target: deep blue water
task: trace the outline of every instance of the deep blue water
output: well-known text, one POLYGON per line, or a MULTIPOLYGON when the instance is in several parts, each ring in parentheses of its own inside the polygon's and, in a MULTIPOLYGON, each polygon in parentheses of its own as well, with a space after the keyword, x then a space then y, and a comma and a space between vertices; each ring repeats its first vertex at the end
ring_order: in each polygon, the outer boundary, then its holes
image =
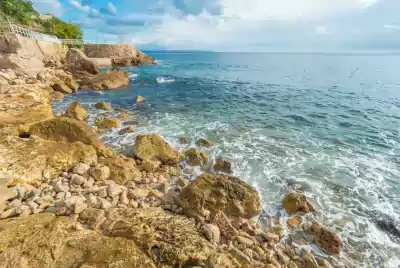
MULTIPOLYGON (((317 218, 344 237, 345 247, 343 255, 344 262, 359 267, 400 267, 400 55, 298 54, 204 53, 149 52, 159 61, 159 65, 127 68, 132 79, 129 89, 100 93, 81 92, 75 95, 67 96, 64 102, 55 104, 55 111, 63 111, 71 101, 77 100, 91 107, 91 121, 100 113, 94 109, 94 103, 101 100, 109 101, 116 107, 128 108, 139 122, 138 132, 158 132, 178 148, 185 148, 178 144, 178 137, 187 136, 193 143, 200 137, 211 139, 218 144, 216 148, 208 150, 212 157, 223 156, 233 161, 235 174, 256 187, 262 195, 265 214, 275 215, 280 209, 281 200, 291 184, 301 185, 318 209, 317 218), (145 104, 135 105, 135 99, 138 94, 145 98, 145 104), (140 86, 139 82, 145 82, 146 86, 140 86)), ((130 151, 135 135, 119 136, 116 129, 102 137, 105 142, 122 150, 130 151)))

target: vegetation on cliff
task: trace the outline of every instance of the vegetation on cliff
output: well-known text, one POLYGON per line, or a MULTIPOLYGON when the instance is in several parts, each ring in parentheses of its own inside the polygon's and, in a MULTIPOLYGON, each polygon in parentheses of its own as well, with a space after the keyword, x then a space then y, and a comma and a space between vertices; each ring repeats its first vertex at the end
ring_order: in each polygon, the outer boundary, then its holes
POLYGON ((35 31, 41 32, 47 34, 55 35, 62 39, 82 39, 83 35, 79 25, 65 22, 54 16, 50 15, 43 15, 34 10, 33 6, 31 1, 17 0, 2 0, 0 3, 0 20, 6 21, 7 19, 11 22, 23 26, 27 27, 35 31))

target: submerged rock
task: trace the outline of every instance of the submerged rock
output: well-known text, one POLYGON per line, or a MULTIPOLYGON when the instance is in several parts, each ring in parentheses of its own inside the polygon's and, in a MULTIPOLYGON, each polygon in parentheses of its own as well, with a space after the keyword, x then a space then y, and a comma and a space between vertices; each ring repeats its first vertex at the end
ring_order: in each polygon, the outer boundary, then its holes
POLYGON ((52 100, 64 100, 64 94, 58 91, 55 91, 50 94, 52 100))
POLYGON ((185 156, 188 163, 193 166, 201 166, 205 165, 208 161, 208 155, 205 153, 196 148, 191 148, 185 152, 185 156))
POLYGON ((229 161, 224 159, 220 157, 218 157, 215 162, 214 166, 213 167, 214 170, 217 171, 228 173, 232 173, 232 165, 229 161))
POLYGON ((125 128, 121 130, 120 130, 119 134, 121 135, 125 135, 130 133, 134 133, 136 130, 136 128, 134 127, 129 127, 125 128))
POLYGON ((71 103, 65 112, 64 116, 72 118, 77 120, 84 121, 88 116, 88 112, 86 108, 81 106, 82 105, 78 102, 74 102, 72 103, 71 103))
POLYGON ((245 218, 249 218, 258 215, 261 211, 261 202, 259 194, 254 188, 238 178, 224 175, 203 174, 196 179, 196 180, 186 187, 183 190, 179 196, 179 203, 183 208, 200 214, 205 209, 214 212, 219 210, 230 216, 237 216, 245 218))
POLYGON ((95 120, 95 122, 96 126, 101 129, 107 129, 116 128, 120 127, 120 120, 115 118, 99 118, 95 120))
POLYGON ((212 142, 206 139, 202 138, 198 140, 198 142, 197 140, 195 144, 198 146, 205 147, 211 147, 215 146, 215 143, 212 142))
POLYGON ((283 200, 283 206, 288 214, 293 214, 299 212, 309 213, 310 212, 314 212, 314 209, 311 203, 306 197, 304 193, 298 192, 293 192, 286 195, 283 200))
POLYGON ((99 102, 95 104, 95 108, 97 109, 104 110, 111 110, 112 108, 111 103, 105 102, 99 102))
POLYGON ((179 138, 180 144, 189 144, 190 143, 188 138, 184 137, 181 137, 179 138))
POLYGON ((314 221, 311 226, 311 230, 315 235, 315 243, 321 248, 327 252, 331 254, 339 254, 341 251, 343 247, 343 243, 339 236, 333 232, 331 231, 326 227, 322 225, 318 222, 314 221))
POLYGON ((136 140, 133 150, 134 155, 141 160, 160 161, 164 164, 172 165, 181 162, 181 157, 179 152, 175 151, 161 136, 154 134, 148 135, 137 135, 136 140))

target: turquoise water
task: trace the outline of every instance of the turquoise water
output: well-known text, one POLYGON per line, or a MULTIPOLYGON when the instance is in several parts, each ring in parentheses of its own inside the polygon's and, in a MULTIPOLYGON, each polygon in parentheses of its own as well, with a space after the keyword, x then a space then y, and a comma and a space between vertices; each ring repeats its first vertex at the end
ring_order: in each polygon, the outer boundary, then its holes
MULTIPOLYGON (((347 264, 357 267, 399 267, 400 261, 400 55, 249 54, 245 53, 192 53, 148 52, 159 61, 159 65, 127 68, 131 75, 130 89, 103 93, 83 92, 65 97, 65 102, 55 103, 55 110, 61 112, 74 99, 90 107, 92 121, 100 113, 94 109, 94 103, 101 100, 109 101, 116 107, 128 108, 139 122, 138 133, 158 132, 178 148, 185 149, 177 143, 180 136, 186 136, 194 143, 200 136, 214 141, 219 145, 207 151, 212 157, 223 156, 231 160, 234 166, 234 173, 253 185, 260 191, 263 201, 264 214, 274 215, 279 212, 282 196, 291 188, 302 188, 311 199, 318 211, 316 217, 341 235, 345 243, 343 258, 347 264), (146 100, 144 104, 135 105, 136 95, 142 95, 146 100), (142 80, 146 86, 138 85, 142 80)), ((128 153, 134 142, 134 135, 119 136, 117 129, 103 135, 103 140, 108 144, 128 153)))

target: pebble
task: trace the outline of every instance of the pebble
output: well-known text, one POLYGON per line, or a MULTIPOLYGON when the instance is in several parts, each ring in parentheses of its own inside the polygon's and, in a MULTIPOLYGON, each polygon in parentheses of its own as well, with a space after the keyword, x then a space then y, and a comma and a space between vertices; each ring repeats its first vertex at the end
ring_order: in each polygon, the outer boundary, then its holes
POLYGON ((86 179, 83 177, 79 175, 75 174, 74 173, 71 177, 70 184, 76 186, 80 186, 86 182, 86 179))
POLYGON ((140 208, 148 208, 151 206, 149 204, 144 202, 140 202, 139 205, 140 208))
POLYGON ((219 244, 221 237, 220 230, 217 225, 211 224, 206 224, 201 227, 203 233, 209 241, 219 244))
POLYGON ((64 192, 60 192, 56 194, 56 199, 61 200, 65 199, 66 193, 64 192))
POLYGON ((139 205, 138 204, 135 200, 132 199, 132 201, 131 199, 129 205, 134 208, 138 208, 139 205))
POLYGON ((149 193, 149 190, 140 188, 136 188, 134 189, 130 189, 129 192, 129 196, 132 198, 138 199, 146 197, 149 193))
POLYGON ((247 247, 251 247, 254 243, 254 241, 248 238, 241 236, 237 236, 236 239, 240 244, 243 244, 247 246, 247 247))
POLYGON ((69 176, 70 175, 66 172, 62 172, 61 175, 61 177, 68 178, 69 176))
POLYGON ((107 189, 108 187, 107 186, 103 186, 102 188, 101 186, 97 192, 97 195, 102 198, 106 198, 108 194, 107 189))
POLYGON ((110 176, 110 168, 107 166, 101 165, 97 165, 97 166, 90 168, 89 173, 96 181, 103 181, 107 180, 110 176))
POLYGON ((26 204, 28 205, 32 212, 34 212, 34 210, 38 208, 39 205, 35 202, 33 201, 28 201, 26 204))
POLYGON ((89 165, 82 163, 80 163, 76 165, 73 169, 73 173, 80 175, 84 175, 89 171, 90 167, 89 165))
POLYGON ((92 188, 94 185, 95 181, 92 177, 88 177, 90 178, 86 180, 83 185, 84 188, 92 188))
POLYGON ((123 191, 120 195, 119 199, 119 203, 123 205, 128 205, 129 203, 128 194, 127 196, 127 191, 123 191))
POLYGON ((99 204, 99 207, 102 209, 107 209, 111 208, 111 203, 105 199, 100 197, 97 197, 97 200, 99 204))
POLYGON ((118 185, 114 184, 110 184, 109 186, 108 184, 108 195, 111 197, 115 197, 119 195, 122 191, 122 187, 118 185))
POLYGON ((89 207, 97 208, 98 206, 98 200, 95 195, 90 194, 90 195, 86 197, 86 201, 89 207))
POLYGON ((65 192, 69 191, 69 186, 67 184, 63 184, 61 180, 59 180, 53 184, 54 189, 57 193, 60 192, 65 192))

